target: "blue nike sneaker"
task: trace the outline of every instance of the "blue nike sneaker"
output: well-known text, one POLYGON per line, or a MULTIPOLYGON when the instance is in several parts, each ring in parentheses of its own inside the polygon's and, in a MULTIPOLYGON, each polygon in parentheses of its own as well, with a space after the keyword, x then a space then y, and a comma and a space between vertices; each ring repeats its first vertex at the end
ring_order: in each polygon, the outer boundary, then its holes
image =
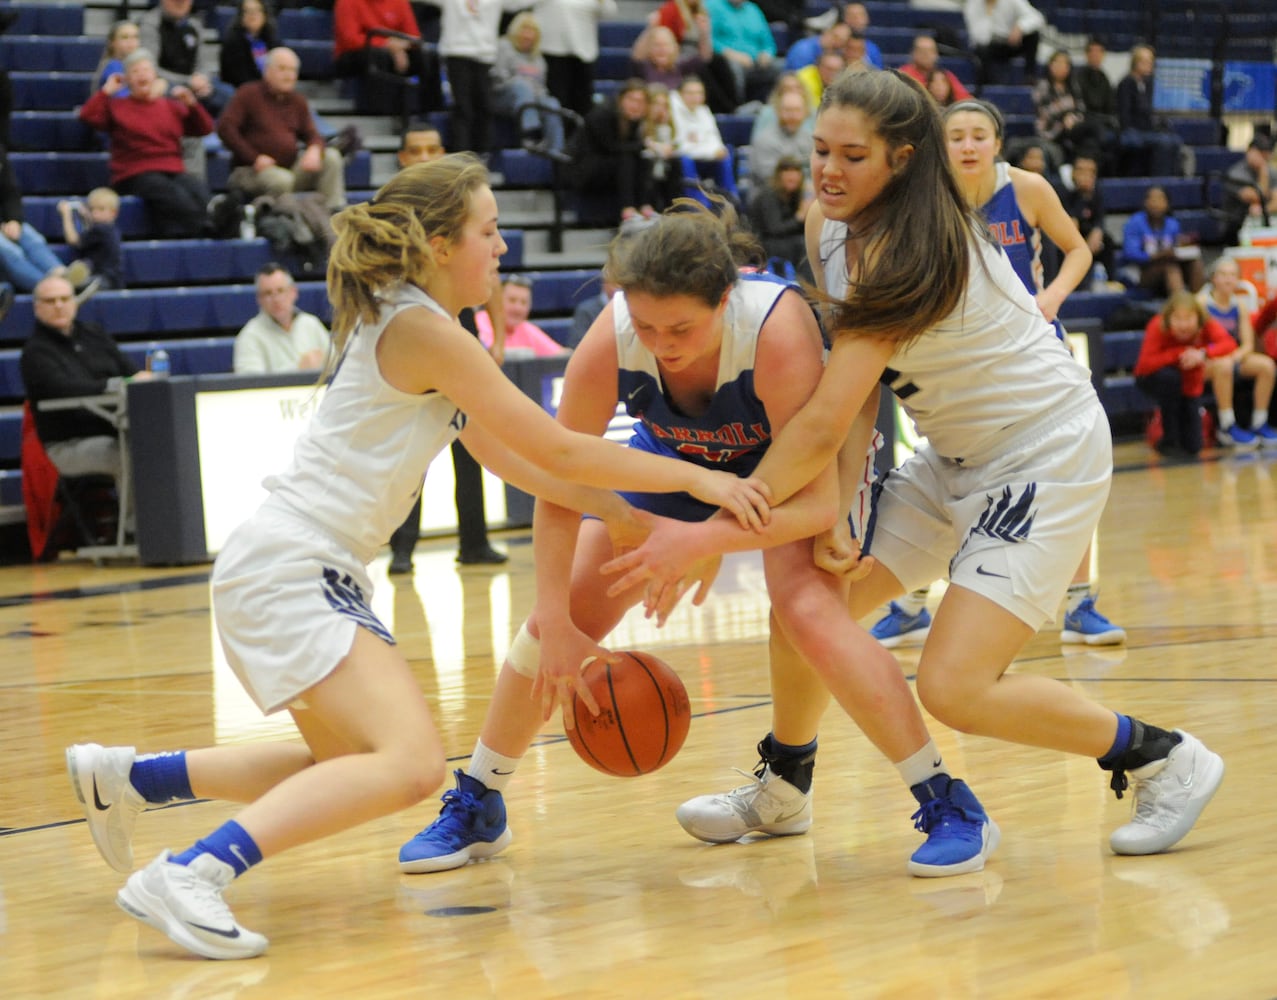
POLYGON ((928 634, 932 621, 929 611, 925 607, 916 615, 911 615, 896 602, 891 601, 886 615, 871 627, 871 635, 886 648, 893 649, 903 645, 921 645, 928 634))
POLYGON ((1073 612, 1066 613, 1061 633, 1061 642, 1066 644, 1113 645, 1124 643, 1127 637, 1126 632, 1120 627, 1115 625, 1095 607, 1096 599, 1094 595, 1087 595, 1073 612))
POLYGON ((941 774, 911 788, 921 807, 912 815, 916 828, 926 834, 927 840, 912 855, 908 865, 911 874, 921 877, 941 877, 980 871, 1000 841, 1000 831, 964 782, 941 774))
POLYGON ((427 873, 452 870, 473 861, 492 857, 507 847, 513 838, 507 825, 504 801, 500 792, 486 787, 481 781, 457 770, 454 774, 458 787, 443 794, 440 817, 402 846, 399 855, 399 868, 404 873, 427 873))

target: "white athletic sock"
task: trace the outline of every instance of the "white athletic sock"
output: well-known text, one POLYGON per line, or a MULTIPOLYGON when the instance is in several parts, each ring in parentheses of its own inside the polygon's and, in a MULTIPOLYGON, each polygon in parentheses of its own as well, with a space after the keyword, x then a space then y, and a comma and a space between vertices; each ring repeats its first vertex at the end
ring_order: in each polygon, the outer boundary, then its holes
POLYGON ((931 739, 926 744, 912 755, 894 765, 904 780, 906 785, 911 788, 941 773, 947 773, 940 753, 931 739))
POLYGON ((1070 584, 1067 592, 1066 601, 1066 611, 1070 614, 1076 611, 1079 606, 1091 593, 1091 587, 1089 581, 1086 582, 1070 584))
POLYGON ((1252 418, 1252 428, 1257 429, 1261 428, 1267 424, 1268 420, 1268 409, 1255 409, 1252 418))
POLYGON ((916 617, 925 607, 930 588, 923 588, 903 595, 896 600, 897 605, 907 614, 912 617, 916 617))
POLYGON ((490 789, 504 792, 522 757, 508 757, 497 753, 486 746, 479 740, 476 744, 470 763, 467 768, 467 775, 477 779, 490 789))
POLYGON ((1231 408, 1224 408, 1220 407, 1218 411, 1219 425, 1220 429, 1226 430, 1232 427, 1236 423, 1234 410, 1231 408))

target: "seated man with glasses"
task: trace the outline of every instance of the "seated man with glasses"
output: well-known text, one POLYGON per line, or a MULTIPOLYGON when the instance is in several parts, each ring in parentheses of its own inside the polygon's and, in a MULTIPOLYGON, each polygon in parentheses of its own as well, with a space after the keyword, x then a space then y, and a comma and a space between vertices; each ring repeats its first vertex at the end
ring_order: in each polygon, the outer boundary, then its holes
POLYGON ((100 395, 119 390, 126 379, 150 379, 150 373, 140 371, 101 327, 78 320, 75 292, 64 277, 50 275, 36 284, 33 301, 36 324, 22 351, 19 365, 39 438, 60 476, 110 475, 119 485, 124 469, 116 428, 108 421, 82 408, 48 411, 39 408, 43 400, 100 395))

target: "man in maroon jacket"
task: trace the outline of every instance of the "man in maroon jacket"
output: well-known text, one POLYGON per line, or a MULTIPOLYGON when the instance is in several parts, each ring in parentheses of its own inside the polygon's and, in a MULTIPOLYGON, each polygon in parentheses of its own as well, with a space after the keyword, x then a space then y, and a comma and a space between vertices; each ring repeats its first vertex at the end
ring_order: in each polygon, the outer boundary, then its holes
POLYGON ((300 63, 294 51, 280 46, 269 51, 261 80, 241 85, 219 119, 218 134, 234 158, 228 184, 251 199, 263 194, 279 195, 296 191, 318 190, 330 212, 346 207, 343 159, 338 151, 327 147, 318 132, 305 97, 295 91, 300 63))
POLYGON ((214 122, 187 86, 175 86, 164 96, 155 96, 156 71, 154 58, 147 50, 137 49, 124 60, 124 75, 114 74, 79 110, 82 121, 110 138, 110 184, 120 195, 137 195, 147 204, 154 233, 163 238, 197 237, 210 231, 207 208, 210 195, 202 181, 184 172, 181 140, 186 136, 203 136, 213 131, 214 122), (119 95, 127 85, 128 97, 119 95))

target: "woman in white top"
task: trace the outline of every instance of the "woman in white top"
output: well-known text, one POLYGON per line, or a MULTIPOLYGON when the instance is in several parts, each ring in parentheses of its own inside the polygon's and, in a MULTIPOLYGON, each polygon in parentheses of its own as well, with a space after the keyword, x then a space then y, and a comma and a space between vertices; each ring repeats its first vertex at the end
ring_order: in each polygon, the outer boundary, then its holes
MULTIPOLYGON (((1110 486, 1112 453, 1109 425, 1085 369, 1073 360, 954 181, 938 110, 923 88, 895 72, 846 74, 825 91, 817 117, 811 166, 818 207, 808 215, 808 254, 819 282, 832 346, 825 373, 810 399, 781 431, 757 468, 778 504, 824 470, 841 449, 859 462, 870 434, 862 419, 867 405, 876 413, 877 386, 886 383, 927 440, 906 461, 875 484, 874 510, 862 539, 875 565, 851 587, 850 610, 855 620, 906 589, 946 574, 950 581, 918 660, 917 693, 932 717, 960 731, 1097 758, 1119 796, 1134 779, 1134 815, 1109 838, 1116 854, 1164 852, 1187 834, 1223 779, 1223 761, 1190 734, 1158 728, 1094 704, 1074 686, 1008 667, 1039 627, 1053 615, 1104 508, 1110 486)), ((615 587, 649 579, 648 606, 662 616, 674 602, 683 568, 717 544, 702 524, 658 528, 638 550, 612 562, 626 571, 615 587)), ((873 656, 874 639, 858 630, 848 655, 873 656)), ((978 817, 965 811, 953 819, 979 837, 978 817)), ((810 618, 817 622, 826 611, 813 592, 810 618)), ((802 654, 805 636, 796 629, 788 636, 802 654)), ((845 530, 836 547, 857 554, 845 530)))
POLYGON ((976 71, 978 87, 994 80, 993 66, 1018 56, 1024 59, 1027 82, 1035 83, 1037 75, 1037 53, 1041 31, 1046 25, 1045 17, 1026 0, 965 0, 964 15, 969 45, 977 57, 976 71))
POLYGON ((599 56, 599 24, 603 19, 616 16, 617 8, 616 0, 535 0, 533 11, 542 29, 541 48, 547 63, 547 82, 550 91, 562 105, 584 118, 594 104, 594 69, 599 56))
MULTIPOLYGON (((267 938, 238 925, 221 896, 232 880, 265 857, 413 805, 435 790, 445 775, 444 749, 412 669, 368 604, 372 585, 366 566, 415 502, 428 463, 460 433, 471 453, 507 480, 576 510, 596 509, 620 532, 627 522, 625 506, 609 489, 686 490, 759 526, 767 511, 752 480, 629 449, 564 428, 509 382, 481 345, 455 319, 461 309, 487 300, 505 248, 486 171, 474 157, 457 155, 403 169, 371 202, 346 209, 334 221, 338 236, 329 264, 328 287, 334 310, 335 373, 285 471, 265 481, 270 494, 256 513, 232 534, 213 567, 213 606, 219 637, 231 668, 264 713, 288 708, 305 742, 227 746, 137 758, 133 748, 83 744, 68 749, 68 767, 102 856, 119 871, 131 870, 133 821, 146 804, 205 796, 250 803, 232 820, 178 855, 166 852, 130 878, 117 898, 124 910, 193 952, 211 958, 251 958, 267 948, 267 938)), ((584 688, 579 675, 555 681, 556 696, 584 688)))

